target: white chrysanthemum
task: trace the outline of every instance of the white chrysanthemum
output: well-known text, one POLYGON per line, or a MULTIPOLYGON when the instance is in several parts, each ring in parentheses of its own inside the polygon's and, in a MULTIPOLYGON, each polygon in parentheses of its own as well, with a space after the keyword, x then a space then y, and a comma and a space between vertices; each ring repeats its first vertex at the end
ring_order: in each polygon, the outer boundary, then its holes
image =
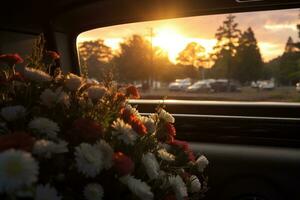
POLYGON ((32 130, 41 135, 43 135, 49 138, 56 138, 57 134, 60 130, 59 126, 54 122, 46 118, 40 117, 34 119, 29 122, 28 127, 32 130))
POLYGON ((190 191, 191 193, 195 193, 200 192, 201 188, 201 184, 198 178, 196 177, 198 176, 193 175, 192 176, 191 175, 189 179, 190 185, 190 191))
POLYGON ((202 155, 196 160, 195 165, 196 165, 199 172, 203 172, 206 167, 209 163, 209 162, 205 156, 203 155, 202 155))
POLYGON ((141 181, 142 180, 137 179, 132 176, 128 175, 121 177, 120 180, 123 184, 127 185, 131 192, 141 199, 146 200, 152 200, 154 197, 153 193, 151 192, 151 188, 146 183, 141 181))
POLYGON ((130 125, 126 123, 121 119, 118 118, 115 122, 114 120, 112 127, 116 130, 114 132, 113 130, 113 135, 117 136, 117 138, 127 144, 133 145, 136 139, 137 139, 137 135, 130 125))
POLYGON ((102 199, 104 195, 104 191, 101 185, 96 183, 91 183, 93 184, 88 184, 84 189, 84 196, 86 200, 102 200, 102 199))
POLYGON ((175 160, 175 156, 172 154, 166 151, 166 149, 161 149, 159 150, 158 151, 158 156, 163 160, 169 161, 173 161, 175 160))
POLYGON ((94 177, 100 173, 104 166, 103 155, 102 151, 95 145, 91 145, 86 143, 81 144, 75 148, 75 158, 77 167, 79 172, 83 173, 85 176, 90 177, 94 177))
POLYGON ((141 121, 145 126, 147 130, 147 132, 151 134, 155 132, 156 131, 156 127, 153 119, 151 118, 142 116, 140 119, 141 121))
POLYGON ((68 143, 62 140, 58 141, 58 143, 56 143, 52 141, 42 139, 37 141, 36 141, 33 147, 33 151, 32 152, 33 154, 47 158, 51 158, 52 154, 57 154, 69 152, 67 147, 68 143))
POLYGON ((8 106, 1 109, 1 115, 5 120, 10 122, 16 120, 20 118, 23 118, 26 114, 26 109, 21 105, 18 105, 14 106, 8 106))
POLYGON ((69 97, 63 90, 62 92, 62 87, 58 87, 53 93, 53 91, 49 89, 45 89, 40 96, 40 98, 42 102, 42 104, 47 105, 45 106, 51 107, 56 104, 58 103, 67 106, 65 107, 69 107, 70 106, 70 102, 69 97))
POLYGON ((107 91, 108 90, 104 87, 99 85, 95 85, 90 87, 86 90, 86 92, 89 98, 93 100, 97 100, 103 97, 103 96, 107 91))
POLYGON ((141 116, 136 108, 131 106, 130 104, 126 104, 125 107, 125 108, 129 113, 134 115, 140 119, 141 117, 141 116))
POLYGON ((60 200, 63 198, 60 196, 58 196, 58 194, 55 188, 52 187, 48 184, 44 185, 37 185, 35 193, 35 197, 34 200, 60 200))
POLYGON ((24 72, 24 77, 29 80, 39 82, 48 82, 52 80, 51 76, 43 71, 36 69, 25 67, 24 72))
POLYGON ((179 175, 175 176, 170 176, 169 178, 169 182, 176 196, 176 199, 179 200, 184 200, 188 195, 186 186, 182 179, 179 175))
POLYGON ((26 152, 12 149, 0 153, 0 192, 11 192, 24 186, 29 186, 37 180, 38 172, 38 164, 30 154, 26 152))
POLYGON ((160 172, 159 164, 154 154, 149 152, 142 156, 142 162, 146 170, 147 174, 150 179, 157 179, 159 176, 159 170, 160 172))
POLYGON ((65 85, 69 90, 73 91, 77 91, 81 86, 83 82, 83 79, 80 77, 74 74, 70 73, 66 76, 65 85))
POLYGON ((159 118, 164 120, 169 123, 174 123, 175 121, 174 117, 169 113, 163 109, 161 109, 159 113, 159 118))
POLYGON ((107 169, 111 168, 113 164, 113 157, 114 151, 110 145, 105 141, 104 140, 100 140, 100 141, 96 143, 96 147, 100 149, 102 151, 104 168, 107 169))

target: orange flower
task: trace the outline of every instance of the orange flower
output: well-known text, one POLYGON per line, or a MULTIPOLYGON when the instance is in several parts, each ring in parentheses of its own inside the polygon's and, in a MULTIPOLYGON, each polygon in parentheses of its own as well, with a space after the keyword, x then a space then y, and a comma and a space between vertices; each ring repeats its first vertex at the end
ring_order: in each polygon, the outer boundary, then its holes
POLYGON ((126 88, 126 95, 134 99, 136 99, 140 98, 140 95, 136 87, 132 85, 126 88))
POLYGON ((121 116, 123 120, 127 123, 131 125, 133 130, 140 135, 144 135, 147 134, 147 130, 146 126, 142 123, 140 119, 138 118, 127 109, 123 108, 121 112, 121 116))
POLYGON ((0 151, 2 151, 13 148, 16 149, 18 149, 30 152, 31 151, 34 144, 35 139, 28 134, 24 132, 16 132, 9 134, 0 136, 0 151))
POLYGON ((138 134, 142 136, 146 134, 147 134, 147 130, 145 126, 138 118, 133 115, 132 115, 130 119, 129 123, 132 127, 134 131, 138 133, 138 134))
POLYGON ((0 56, 0 62, 2 62, 6 63, 10 65, 18 64, 19 63, 23 63, 24 60, 17 54, 3 54, 1 55, 0 56))

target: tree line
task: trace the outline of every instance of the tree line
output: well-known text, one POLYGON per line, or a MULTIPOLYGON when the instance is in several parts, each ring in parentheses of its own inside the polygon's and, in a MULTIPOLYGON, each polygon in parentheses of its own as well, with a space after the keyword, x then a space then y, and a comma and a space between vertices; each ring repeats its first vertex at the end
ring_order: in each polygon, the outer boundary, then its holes
MULTIPOLYGON (((89 77, 101 80, 105 71, 111 70, 115 76, 115 79, 121 82, 144 81, 151 81, 155 80, 159 81, 168 82, 172 81, 177 78, 190 78, 194 79, 213 78, 220 78, 237 81, 244 85, 256 80, 275 78, 278 84, 285 85, 290 85, 300 80, 300 47, 299 42, 294 42, 291 37, 288 38, 285 50, 282 55, 264 64, 260 51, 253 29, 250 27, 243 31, 239 30, 239 25, 235 20, 235 15, 228 15, 216 31, 215 36, 217 41, 212 53, 208 55, 201 44, 194 42, 189 43, 178 55, 176 65, 169 60, 167 52, 160 48, 152 45, 151 42, 141 35, 133 35, 126 39, 121 43, 118 53, 113 53, 112 49, 104 44, 104 40, 88 41, 84 42, 79 45, 79 53, 82 67, 86 65, 89 77)), ((299 37, 300 39, 300 25, 298 25, 299 37)))

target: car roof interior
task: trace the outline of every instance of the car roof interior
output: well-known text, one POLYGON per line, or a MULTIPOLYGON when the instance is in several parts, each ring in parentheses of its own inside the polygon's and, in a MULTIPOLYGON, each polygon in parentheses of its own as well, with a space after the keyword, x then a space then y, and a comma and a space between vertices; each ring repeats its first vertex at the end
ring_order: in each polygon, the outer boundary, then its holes
POLYGON ((1 17, 1 29, 32 32, 39 33, 46 28, 50 28, 55 31, 76 34, 89 29, 119 24, 142 21, 163 19, 172 18, 224 13, 239 12, 275 9, 294 8, 300 5, 300 1, 294 0, 285 1, 279 0, 188 0, 145 0, 141 1, 133 0, 62 0, 58 1, 48 0, 32 0, 28 1, 7 1, 2 5, 3 11, 0 13, 1 17))

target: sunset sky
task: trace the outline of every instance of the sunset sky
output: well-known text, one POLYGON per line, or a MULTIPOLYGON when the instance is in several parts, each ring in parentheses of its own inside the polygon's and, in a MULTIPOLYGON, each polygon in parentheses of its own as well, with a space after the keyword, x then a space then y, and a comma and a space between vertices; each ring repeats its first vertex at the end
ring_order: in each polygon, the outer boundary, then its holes
MULTIPOLYGON (((217 29, 222 23, 226 16, 227 15, 212 15, 208 16, 205 16, 182 18, 126 24, 96 29, 82 33, 78 36, 77 41, 78 42, 89 40, 103 39, 108 46, 115 50, 119 49, 119 43, 133 34, 139 34, 149 38, 151 27, 156 35, 153 38, 153 45, 160 47, 168 52, 170 60, 174 63, 179 51, 184 49, 187 43, 194 41, 199 43, 206 48, 207 53, 211 51, 216 41, 214 36, 217 29)), ((298 17, 299 13, 299 9, 291 9, 289 10, 267 11, 257 12, 239 13, 235 14, 239 27, 242 31, 251 26, 254 31, 264 60, 267 61, 282 54, 284 50, 285 44, 290 35, 295 41, 298 41, 298 33, 295 25, 299 22, 298 17)))

